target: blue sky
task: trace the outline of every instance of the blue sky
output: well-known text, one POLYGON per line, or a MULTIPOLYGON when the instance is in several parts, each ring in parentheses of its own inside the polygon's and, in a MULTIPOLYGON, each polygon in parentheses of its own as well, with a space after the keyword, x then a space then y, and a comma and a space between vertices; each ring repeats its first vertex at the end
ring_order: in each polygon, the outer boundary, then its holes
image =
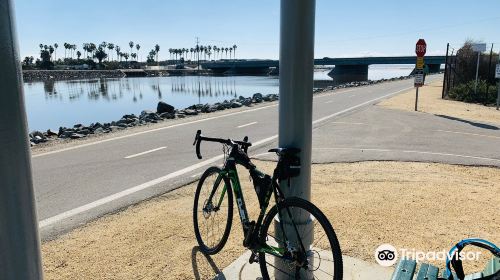
MULTIPOLYGON (((236 43, 238 58, 277 58, 279 54, 279 0, 143 0, 139 1, 125 0, 87 0, 83 1, 67 0, 16 0, 15 6, 18 36, 21 56, 31 55, 38 56, 38 45, 59 43, 59 55, 64 53, 63 42, 76 44, 80 50, 83 42, 112 42, 121 46, 122 51, 128 49, 129 40, 141 44, 140 56, 145 57, 148 51, 157 43, 161 46, 160 59, 169 57, 168 48, 193 47, 197 35, 202 45, 231 46, 236 43)), ((500 0, 471 1, 457 0, 429 0, 413 1, 391 0, 378 1, 368 0, 316 0, 316 28, 315 57, 332 57, 413 55, 414 45, 418 38, 426 39, 428 46, 428 54, 444 54, 447 41, 457 48, 468 38, 495 44, 494 50, 500 50, 500 0)))

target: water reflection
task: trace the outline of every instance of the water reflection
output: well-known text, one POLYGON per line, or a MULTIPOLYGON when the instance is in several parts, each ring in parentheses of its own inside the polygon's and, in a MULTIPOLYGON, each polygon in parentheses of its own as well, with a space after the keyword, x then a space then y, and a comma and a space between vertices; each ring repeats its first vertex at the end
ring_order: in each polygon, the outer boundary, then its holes
POLYGON ((154 77, 99 79, 33 82, 25 83, 25 91, 29 124, 31 129, 38 129, 57 128, 61 126, 71 126, 76 123, 107 122, 118 119, 124 114, 139 113, 145 109, 155 109, 158 101, 162 100, 180 109, 199 103, 214 103, 232 99, 241 96, 250 96, 256 92, 267 93, 278 93, 278 80, 266 77, 246 77, 242 76, 222 77, 194 76, 175 76, 171 77, 154 77))
MULTIPOLYGON (((110 79, 101 79, 64 81, 55 81, 51 80, 43 82, 43 87, 46 98, 52 98, 58 95, 59 90, 71 100, 79 99, 85 96, 90 100, 97 100, 102 99, 108 101, 123 98, 126 93, 131 93, 133 102, 143 98, 143 88, 146 80, 138 78, 110 79)), ((151 91, 157 94, 159 100, 163 98, 162 92, 170 84, 170 92, 176 94, 185 95, 189 94, 194 95, 201 99, 201 97, 218 97, 233 98, 238 96, 236 81, 236 77, 170 77, 170 83, 165 83, 161 81, 164 77, 145 78, 150 84, 151 91)), ((29 83, 29 90, 32 85, 37 83, 29 83)), ((62 98, 62 95, 57 96, 62 98)))

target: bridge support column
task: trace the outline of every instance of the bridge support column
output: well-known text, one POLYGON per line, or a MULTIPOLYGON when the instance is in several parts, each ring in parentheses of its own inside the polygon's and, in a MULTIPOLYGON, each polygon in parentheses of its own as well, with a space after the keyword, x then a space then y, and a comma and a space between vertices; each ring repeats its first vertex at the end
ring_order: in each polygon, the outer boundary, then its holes
POLYGON ((329 76, 333 78, 334 82, 339 84, 357 81, 368 81, 368 65, 337 65, 333 70, 328 73, 329 76))
POLYGON ((440 70, 441 64, 428 64, 429 69, 429 73, 438 73, 440 70))

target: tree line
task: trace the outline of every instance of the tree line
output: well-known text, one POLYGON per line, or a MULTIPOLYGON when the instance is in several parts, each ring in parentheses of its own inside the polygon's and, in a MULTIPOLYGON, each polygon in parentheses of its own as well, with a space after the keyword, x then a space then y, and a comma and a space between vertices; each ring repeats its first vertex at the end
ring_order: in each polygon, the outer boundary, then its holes
POLYGON ((181 59, 186 60, 207 60, 207 55, 209 61, 212 55, 214 56, 214 60, 221 59, 235 59, 236 53, 237 45, 233 45, 232 47, 219 47, 215 45, 211 46, 212 45, 205 46, 201 45, 197 45, 192 48, 185 48, 169 49, 170 59, 174 59, 177 60, 181 59), (227 55, 229 51, 229 56, 227 55))
MULTIPOLYGON (((122 63, 136 62, 140 61, 140 53, 141 45, 130 40, 127 49, 122 49, 119 45, 104 41, 99 44, 91 43, 83 43, 80 51, 76 44, 67 43, 63 43, 64 51, 64 56, 57 58, 57 52, 60 46, 57 42, 51 45, 45 44, 39 44, 40 52, 40 57, 36 59, 32 56, 25 57, 22 62, 23 67, 27 69, 33 68, 48 69, 53 69, 55 65, 67 65, 88 64, 93 68, 97 65, 104 67, 103 62, 107 61, 107 66, 114 65, 116 69, 122 63)), ((169 63, 189 60, 194 61, 209 60, 213 57, 215 60, 220 59, 235 59, 237 46, 225 47, 197 45, 195 47, 189 48, 170 48, 168 51, 170 55, 170 59, 169 63)), ((155 63, 159 65, 158 55, 160 51, 160 47, 157 43, 149 52, 146 58, 146 63, 151 64, 155 63)))

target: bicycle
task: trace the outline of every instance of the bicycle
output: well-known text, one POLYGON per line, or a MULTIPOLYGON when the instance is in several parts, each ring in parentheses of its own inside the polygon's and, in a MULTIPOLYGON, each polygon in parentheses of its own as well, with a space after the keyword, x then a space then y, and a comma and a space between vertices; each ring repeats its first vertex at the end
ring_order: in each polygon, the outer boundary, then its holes
POLYGON ((200 146, 202 141, 222 143, 225 157, 223 168, 215 166, 209 167, 200 178, 195 194, 193 212, 194 232, 201 251, 206 254, 212 255, 218 253, 226 243, 231 229, 233 216, 233 194, 236 200, 244 235, 243 246, 251 251, 250 263, 258 262, 264 279, 278 278, 307 279, 342 279, 342 256, 339 243, 332 226, 324 214, 311 202, 295 197, 285 197, 278 183, 299 175, 300 159, 297 155, 301 150, 294 148, 279 148, 270 150, 278 155, 279 159, 272 177, 259 171, 248 156, 248 149, 252 144, 248 142, 248 136, 242 141, 206 137, 198 130, 195 137, 196 155, 201 160, 200 146), (256 222, 249 219, 236 166, 241 165, 249 170, 259 202, 260 212, 256 222), (274 194, 275 205, 267 212, 270 200, 274 194), (200 222, 206 222, 206 226, 200 226, 200 222), (222 224, 217 222, 217 218, 222 219, 222 224))

